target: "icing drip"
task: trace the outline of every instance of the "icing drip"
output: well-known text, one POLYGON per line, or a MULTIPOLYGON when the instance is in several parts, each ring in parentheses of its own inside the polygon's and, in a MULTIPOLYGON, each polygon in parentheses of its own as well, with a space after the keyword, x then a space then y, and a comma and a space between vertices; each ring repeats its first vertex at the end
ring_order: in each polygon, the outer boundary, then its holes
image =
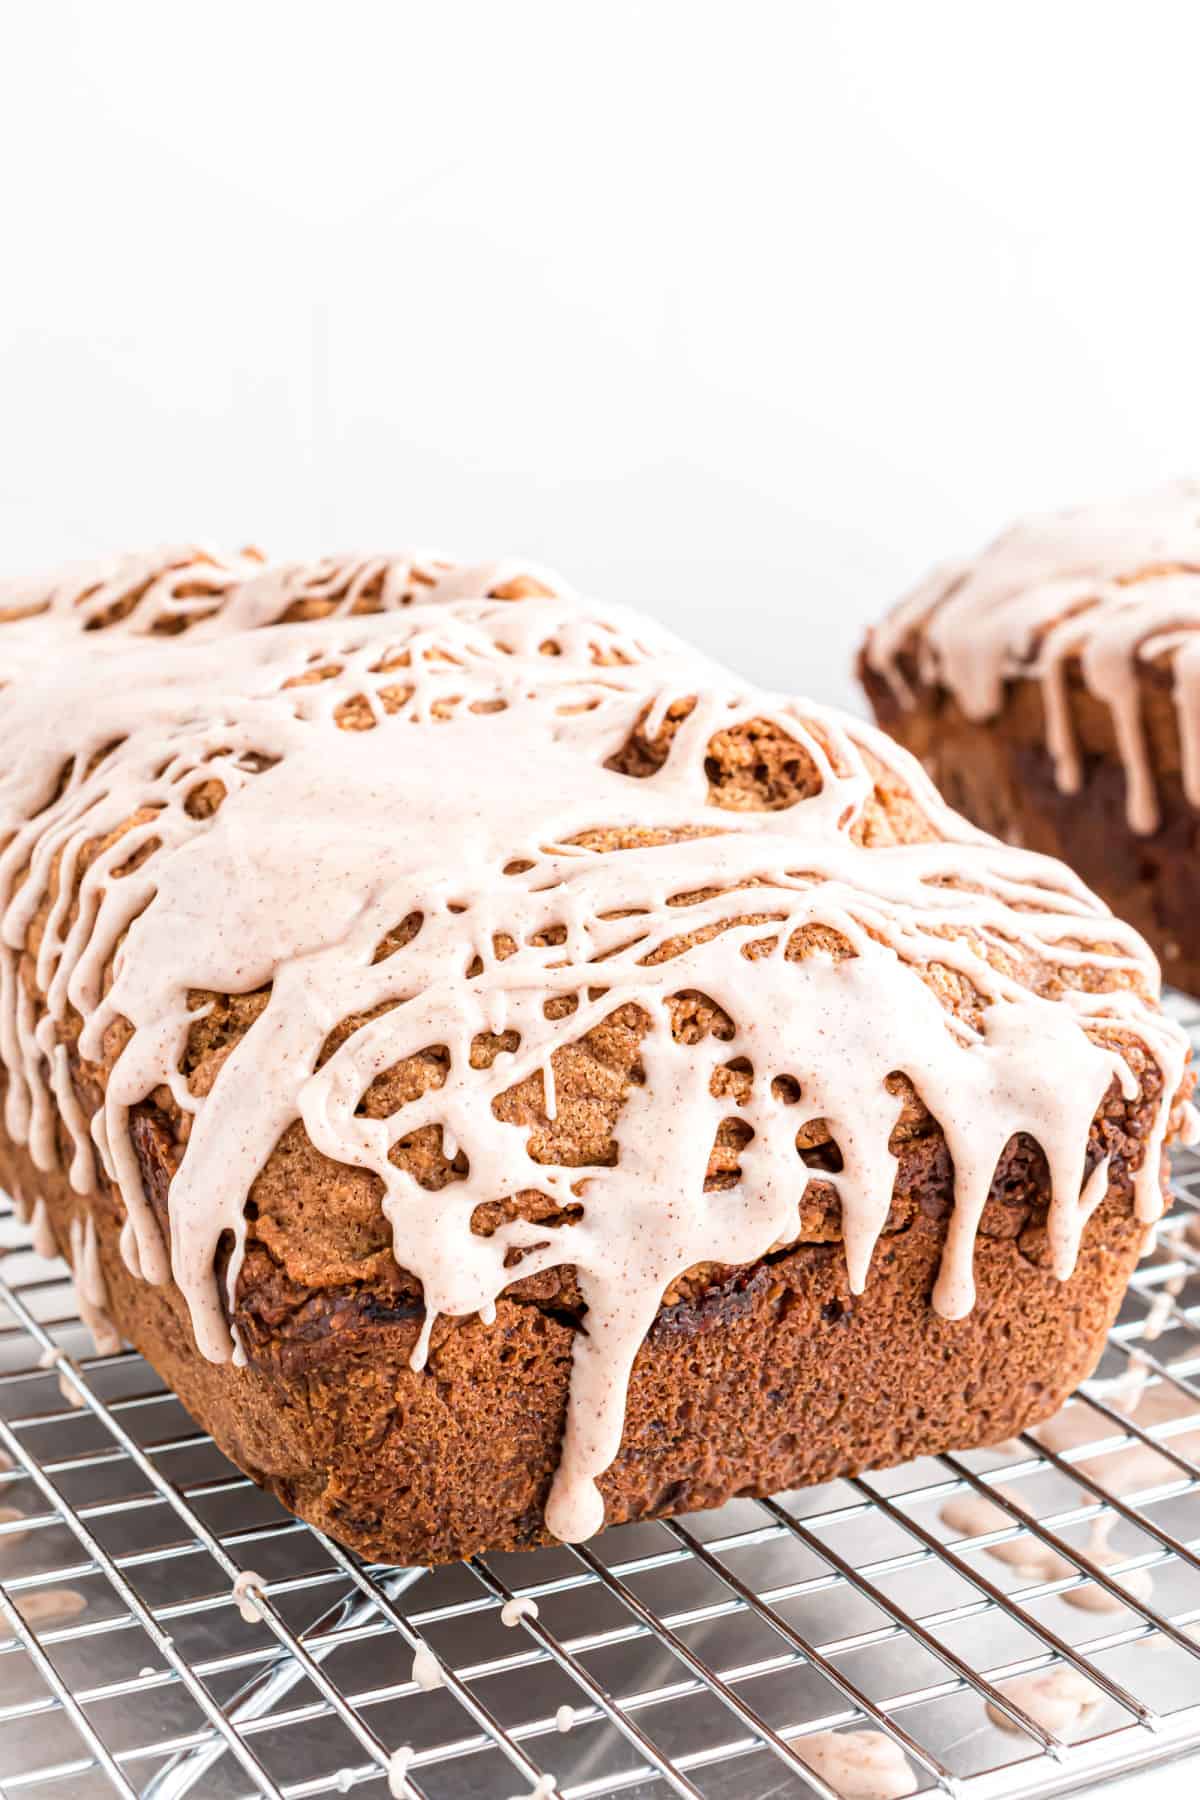
POLYGON ((1061 790, 1078 792, 1083 772, 1072 721, 1066 673, 1069 661, 1076 665, 1085 688, 1108 706, 1125 772, 1128 825, 1141 835, 1155 832, 1159 819, 1155 774, 1141 719, 1139 665, 1163 658, 1171 669, 1186 798, 1200 809, 1200 484, 1186 481, 1120 505, 1080 509, 1022 522, 998 538, 972 561, 941 567, 897 606, 869 637, 867 664, 886 677, 902 705, 914 700, 900 665, 901 654, 915 643, 920 680, 949 690, 968 719, 985 720, 1002 710, 1006 681, 1021 677, 1041 679, 1048 741, 1061 790))
POLYGON ((44 1199, 39 1196, 35 1202, 30 1217, 32 1240, 32 1246, 36 1254, 47 1260, 55 1259, 59 1255, 57 1243, 44 1199))
POLYGON ((121 1341, 108 1315, 108 1293, 100 1261, 98 1236, 93 1215, 90 1211, 73 1215, 70 1225, 71 1264, 77 1301, 82 1322, 92 1332, 96 1357, 117 1354, 121 1341))
POLYGON ((536 1602, 528 1598, 515 1598, 505 1602, 500 1611, 501 1623, 507 1627, 514 1627, 524 1618, 536 1619, 538 1615, 538 1607, 536 1602))
POLYGON ((1170 1326, 1177 1298, 1183 1292, 1187 1278, 1186 1274, 1180 1274, 1164 1283, 1163 1288, 1155 1293, 1142 1325, 1141 1342, 1153 1342, 1170 1326))
MULTIPOLYGON (((59 1392, 64 1401, 74 1409, 81 1410, 86 1403, 64 1371, 60 1369, 58 1380, 59 1392)), ((60 1366, 65 1354, 61 1348, 55 1346, 44 1349, 38 1357, 38 1367, 47 1371, 60 1366)))
POLYGON ((555 1716, 555 1724, 558 1732, 565 1734, 571 1730, 575 1722, 575 1709, 566 1703, 557 1708, 555 1716))
MULTIPOLYGON (((1058 1666, 1005 1683, 1003 1693, 1045 1730, 1060 1738, 1074 1731, 1103 1700, 1101 1690, 1068 1665, 1058 1666)), ((990 1702, 986 1709, 989 1720, 1006 1731, 1017 1732, 1022 1728, 990 1702)))
POLYGON ((917 1791, 917 1782, 912 1769, 898 1744, 881 1732, 869 1730, 816 1732, 796 1740, 796 1749, 816 1775, 848 1800, 900 1800, 917 1791))
MULTIPOLYGON (((213 1264, 222 1233, 233 1242, 224 1301, 232 1305, 246 1239, 246 1195, 285 1130, 299 1119, 317 1151, 377 1176, 398 1264, 421 1281, 426 1313, 412 1366, 425 1365, 438 1315, 489 1321, 512 1279, 572 1265, 586 1305, 586 1330, 576 1332, 565 1439, 545 1517, 557 1536, 578 1540, 604 1522, 598 1479, 618 1453, 632 1363, 669 1286, 698 1265, 744 1266, 796 1238, 807 1173, 796 1148, 799 1127, 823 1119, 841 1152, 842 1168, 819 1176, 839 1197, 849 1286, 863 1292, 898 1167, 890 1142, 905 1105, 893 1077, 905 1076, 946 1135, 956 1196, 932 1303, 949 1320, 972 1309, 974 1238, 999 1159, 1017 1132, 1039 1141, 1051 1174, 1048 1244, 1054 1274, 1069 1276, 1085 1222, 1106 1191, 1107 1164, 1087 1170, 1088 1129, 1113 1083, 1132 1101, 1147 1062, 1158 1065, 1162 1092, 1134 1187, 1140 1219, 1161 1213, 1160 1153, 1186 1063, 1185 1035, 1154 1008, 1158 971, 1146 947, 1058 863, 996 843, 946 808, 913 761, 878 732, 824 708, 751 690, 634 613, 593 607, 509 568, 353 559, 231 578, 181 635, 163 636, 135 609, 84 637, 79 600, 0 627, 0 704, 12 753, 0 783, 0 1050, 7 1071, 6 1124, 41 1169, 56 1166, 60 1124, 70 1140, 70 1183, 88 1193, 102 1168, 126 1207, 121 1254, 140 1278, 178 1283, 205 1356, 236 1353, 213 1264), (539 1077, 547 1120, 556 1114, 556 1060, 622 1006, 638 1010, 640 1074, 620 1107, 612 1164, 563 1167, 532 1155, 532 1131, 502 1119, 495 1104, 520 1081, 539 1077), (715 802, 706 765, 713 736, 768 719, 814 772, 808 796, 778 811, 739 811, 715 802), (169 1190, 169 1244, 148 1205, 129 1123, 134 1107, 164 1091, 187 1123, 186 1148, 169 1190), (183 1062, 198 991, 235 995, 270 990, 204 1095, 191 1090, 183 1062), (436 1044, 448 1057, 444 1080, 382 1119, 362 1104, 379 1075, 436 1044), (921 842, 871 836, 879 770, 910 793, 925 823, 921 842), (457 1176, 434 1191, 392 1159, 399 1138, 434 1127, 457 1176), (681 992, 704 994, 732 1020, 732 1036, 677 1043, 670 1004, 681 992), (479 1205, 531 1192, 552 1201, 561 1223, 507 1218, 487 1237, 471 1228, 479 1205), (745 1133, 735 1185, 710 1191, 705 1180, 718 1127, 733 1112, 745 1133), (79 1017, 78 1058, 107 1072, 101 1107, 89 1119, 74 1094, 68 1024, 79 1017), (609 765, 640 731, 649 742, 669 718, 674 732, 642 779, 609 765), (479 1033, 512 1033, 516 1047, 479 1069, 470 1050, 479 1033), (736 1104, 717 1079, 731 1059, 752 1071, 736 1104), (32 941, 41 1017, 17 963, 32 941), (307 604, 333 615, 253 629, 307 604), (405 919, 417 927, 391 954, 375 953, 405 919), (332 1031, 361 1020, 323 1059, 332 1031)), ((104 1315, 94 1234, 71 1242, 87 1304, 104 1315)))

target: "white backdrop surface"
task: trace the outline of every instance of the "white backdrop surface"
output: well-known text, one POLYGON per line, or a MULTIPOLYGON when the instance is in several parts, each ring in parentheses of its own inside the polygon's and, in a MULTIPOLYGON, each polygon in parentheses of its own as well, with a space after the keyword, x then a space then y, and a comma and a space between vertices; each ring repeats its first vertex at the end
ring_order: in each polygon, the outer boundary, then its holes
POLYGON ((291 551, 430 543, 471 555, 517 550, 559 566, 581 584, 652 608, 752 677, 826 697, 853 698, 848 663, 863 624, 931 560, 980 539, 1016 511, 1135 488, 1200 467, 1200 240, 1195 117, 1200 15, 1187 5, 963 4, 486 4, 60 3, 5 10, 0 68, 0 567, 15 572, 79 553, 180 536, 291 551))

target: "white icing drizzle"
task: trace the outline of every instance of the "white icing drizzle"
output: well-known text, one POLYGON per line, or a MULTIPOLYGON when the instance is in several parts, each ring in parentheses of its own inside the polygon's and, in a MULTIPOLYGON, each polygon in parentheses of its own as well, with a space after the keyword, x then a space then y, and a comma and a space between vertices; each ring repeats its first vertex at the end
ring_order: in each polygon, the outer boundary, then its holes
POLYGON ((252 1569, 239 1572, 232 1586, 232 1596, 242 1618, 248 1625, 259 1622, 262 1616, 260 1605, 265 1584, 262 1576, 252 1569))
POLYGON ((411 1679, 422 1691, 433 1692, 444 1685, 444 1673, 438 1658, 427 1648, 422 1646, 415 1652, 412 1666, 411 1679))
POLYGON ((115 555, 69 565, 41 578, 10 578, 0 581, 0 616, 16 617, 17 625, 5 632, 14 647, 25 641, 35 646, 45 638, 36 628, 22 627, 22 617, 54 616, 82 630, 114 629, 137 635, 179 630, 220 609, 233 587, 249 582, 261 565, 255 553, 231 558, 196 545, 166 545, 142 552, 115 555), (105 618, 116 609, 122 615, 111 623, 105 618))
POLYGON ((536 1619, 538 1615, 538 1605, 534 1600, 525 1597, 509 1599, 500 1609, 500 1620, 505 1627, 514 1627, 524 1618, 536 1619))
POLYGON ((911 1766, 898 1744, 883 1733, 871 1730, 813 1732, 796 1740, 796 1749, 815 1774, 848 1800, 900 1800, 917 1791, 917 1781, 911 1766))
MULTIPOLYGON (((1097 1687, 1069 1665, 1060 1665, 1006 1682, 1002 1691, 1009 1699, 1045 1730, 1060 1738, 1074 1731, 1087 1715, 1102 1703, 1103 1695, 1097 1687)), ((1023 1728, 992 1703, 987 1703, 986 1712, 992 1723, 1007 1731, 1018 1732, 1023 1728)))
MULTIPOLYGON (((125 1202, 122 1256, 140 1278, 179 1284, 203 1354, 219 1361, 235 1352, 213 1269, 220 1234, 233 1235, 227 1298, 237 1291, 249 1188, 284 1130, 298 1118, 319 1151, 378 1175, 397 1262, 421 1280, 427 1313, 412 1364, 423 1367, 437 1315, 491 1317, 520 1251, 520 1276, 573 1264, 587 1305, 587 1330, 576 1335, 565 1441, 545 1517, 554 1534, 579 1540, 604 1522, 597 1481, 619 1450, 631 1365, 670 1283, 698 1264, 746 1265, 795 1238, 807 1174, 795 1148, 798 1126, 823 1117, 843 1154, 837 1189, 851 1291, 862 1293, 897 1171, 889 1140, 903 1105, 886 1078, 906 1074, 943 1130, 955 1170, 955 1203, 932 1304, 951 1320, 972 1309, 974 1236, 1000 1156, 1018 1131, 1038 1139, 1052 1174, 1048 1240, 1055 1275, 1069 1276, 1086 1219, 1106 1191, 1106 1163, 1084 1178, 1089 1127, 1112 1082, 1136 1097, 1131 1040, 1160 1068, 1163 1093, 1134 1185, 1139 1219, 1161 1213, 1160 1153, 1187 1056, 1185 1034, 1154 1007, 1158 969, 1145 945, 1058 863, 996 843, 946 808, 912 759, 879 733, 828 709, 751 690, 634 613, 588 606, 563 591, 487 599, 520 572, 506 565, 463 570, 406 559, 350 559, 308 571, 227 570, 184 635, 155 637, 147 595, 110 630, 77 630, 98 589, 57 584, 44 611, 0 628, 0 707, 12 752, 0 784, 0 1048, 7 1074, 6 1125, 40 1169, 57 1165, 57 1121, 71 1138, 70 1184, 88 1193, 100 1165, 125 1202), (555 1055, 626 1002, 644 1012, 643 1077, 620 1111, 614 1167, 565 1168, 534 1161, 525 1131, 496 1117, 493 1100, 536 1071, 553 1109, 555 1055), (820 790, 783 812, 739 812, 713 806, 704 762, 712 735, 765 716, 791 736, 819 774, 820 790), (271 984, 269 1000, 201 1098, 181 1069, 193 989, 242 994, 271 984), (169 1191, 170 1243, 163 1244, 130 1135, 130 1110, 161 1088, 191 1120, 186 1149, 169 1191), (939 839, 869 847, 855 838, 881 765, 907 785, 939 839), (446 1081, 384 1120, 357 1110, 376 1075, 435 1043, 449 1051, 446 1081), (468 1173, 433 1193, 390 1160, 396 1139, 426 1124, 467 1157, 468 1173), (639 780, 605 766, 648 712, 655 720, 689 700, 658 772, 639 780), (90 1120, 74 1095, 61 1033, 71 1008, 83 1020, 79 1056, 99 1066, 113 1030, 126 1038, 90 1120), (682 989, 704 992, 736 1022, 734 1038, 677 1045, 666 1003, 682 989), (478 1204, 533 1188, 572 1212, 560 1226, 512 1218, 485 1239, 469 1226, 478 1204), (737 1187, 706 1194, 704 1174, 719 1122, 733 1110, 750 1129, 737 1187), (1062 985, 1044 998, 1007 971, 1013 961, 1113 971, 1111 992, 1062 985), (388 612, 254 629, 305 596, 350 612, 368 587, 388 612), (982 1030, 948 1010, 923 974, 932 964, 967 980, 980 998, 982 1030), (835 933, 852 954, 785 959, 792 936, 813 927, 835 933), (712 1094, 716 1068, 742 1056, 755 1072, 744 1104, 712 1094), (482 1071, 468 1061, 476 1033, 517 1031, 519 1048, 482 1071), (588 849, 575 840, 600 827, 665 835, 625 849, 588 849), (36 919, 41 1019, 16 967, 36 919), (412 941, 377 963, 373 952, 400 919, 422 918, 412 941), (375 1014, 317 1068, 330 1029, 353 1014, 375 1014), (190 793, 216 780, 227 796, 215 814, 187 810, 190 793), (803 1105, 787 1107, 772 1089, 779 1073, 799 1080, 803 1105), (552 996, 575 1000, 570 1017, 545 1017, 552 996), (337 728, 356 707, 372 729, 337 728), (518 948, 502 961, 493 946, 502 931, 518 948), (673 955, 683 932, 704 939, 673 955)), ((97 1318, 105 1308, 86 1224, 72 1252, 97 1318)), ((168 562, 166 599, 191 585, 168 562)))
POLYGON ((47 577, 0 579, 0 622, 5 621, 5 664, 36 667, 46 641, 46 618, 95 634, 87 647, 94 655, 121 638, 172 635, 186 630, 192 643, 279 623, 289 612, 329 618, 364 612, 391 612, 419 600, 425 604, 477 599, 513 583, 534 583, 554 594, 570 592, 554 573, 523 559, 466 566, 434 549, 397 555, 334 555, 316 561, 267 564, 256 550, 231 557, 197 545, 171 545, 66 566, 47 577))
POLYGON ((214 613, 192 637, 227 636, 232 632, 275 624, 293 609, 303 610, 310 602, 319 605, 322 618, 343 617, 365 610, 390 613, 418 601, 423 604, 473 600, 518 581, 533 581, 553 593, 566 594, 567 588, 554 573, 525 561, 490 562, 482 565, 461 565, 438 551, 427 551, 396 556, 334 556, 315 563, 273 564, 234 588, 218 615, 214 613))
POLYGON ((966 717, 979 721, 997 715, 1004 703, 1005 682, 1015 678, 1041 679, 1048 741, 1062 791, 1078 792, 1083 774, 1066 685, 1066 663, 1076 658, 1085 688, 1109 707, 1125 772, 1128 825, 1139 834, 1152 834, 1160 818, 1155 776, 1142 725, 1138 665, 1162 657, 1171 667, 1186 798, 1200 809, 1200 483, 1181 482, 1121 504, 1082 508, 1019 522, 973 559, 939 568, 893 610, 868 638, 867 663, 886 677, 901 704, 911 705, 914 698, 900 667, 901 653, 915 642, 920 679, 951 691, 966 717))
POLYGON ((564 1734, 568 1733, 573 1727, 576 1715, 575 1708, 568 1704, 563 1704, 557 1708, 555 1716, 555 1725, 558 1732, 564 1734))

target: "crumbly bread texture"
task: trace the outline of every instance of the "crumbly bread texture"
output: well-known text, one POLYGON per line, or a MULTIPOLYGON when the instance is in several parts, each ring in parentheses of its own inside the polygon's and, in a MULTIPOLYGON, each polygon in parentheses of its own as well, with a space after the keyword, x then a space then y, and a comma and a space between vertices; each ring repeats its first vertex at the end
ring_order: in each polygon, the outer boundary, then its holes
POLYGON ((1093 1364, 1163 1193, 1163 1144, 1192 1127, 1185 1040, 1158 1009, 1154 958, 1061 866, 973 831, 885 736, 822 708, 753 691, 637 615, 583 603, 542 571, 424 556, 281 565, 174 549, 0 591, 0 701, 13 754, 0 789, 0 1049, 4 1070, 3 1175, 40 1234, 71 1259, 88 1322, 134 1341, 237 1463, 299 1513, 367 1555, 424 1563, 591 1533, 601 1524, 711 1505, 951 1447, 999 1440, 1055 1411, 1093 1364))
POLYGON ((1200 484, 1186 481, 1118 505, 1091 507, 1021 522, 971 559, 940 567, 870 633, 859 664, 877 721, 917 756, 947 798, 975 823, 1005 839, 1064 859, 1152 944, 1170 982, 1200 993, 1200 484))

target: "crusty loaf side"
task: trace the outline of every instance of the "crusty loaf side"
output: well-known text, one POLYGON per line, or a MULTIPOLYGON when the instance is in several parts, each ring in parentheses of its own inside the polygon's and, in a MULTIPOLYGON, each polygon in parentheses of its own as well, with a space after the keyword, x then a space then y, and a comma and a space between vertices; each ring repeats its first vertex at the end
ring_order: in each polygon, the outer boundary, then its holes
POLYGON ((409 557, 266 569, 174 551, 16 595, 0 612, 0 704, 14 758, 0 777, 0 1052, 9 1181, 74 1263, 86 1318, 138 1343, 232 1457, 298 1511, 368 1554, 430 1562, 814 1480, 943 1447, 997 1440, 1053 1411, 1092 1363, 1163 1194, 1164 1145, 1192 1127, 1186 1039, 1157 1006, 1157 969, 1145 945, 1062 867, 972 830, 885 735, 824 708, 751 690, 636 615, 591 607, 538 574, 409 557))
MULTIPOLYGON (((1044 1168, 1029 1146, 1015 1145, 998 1173, 976 1251, 977 1308, 963 1321, 941 1320, 929 1307, 953 1189, 943 1144, 927 1139, 902 1155, 891 1229, 864 1295, 851 1296, 838 1242, 803 1243, 662 1309, 634 1366, 620 1455, 600 1481, 608 1524, 717 1506, 738 1495, 766 1495, 939 1452, 998 1442, 1054 1414, 1097 1362, 1145 1237, 1132 1205, 1128 1163, 1138 1157, 1142 1115, 1105 1124, 1117 1172, 1107 1198, 1088 1224, 1074 1274, 1063 1284, 1047 1269, 1044 1168)), ((280 1294, 279 1271, 263 1256, 243 1276, 235 1316, 249 1360, 243 1369, 199 1356, 178 1289, 137 1281, 118 1254, 119 1208, 107 1193, 90 1198, 113 1318, 234 1462, 296 1513, 367 1557, 423 1565, 547 1542, 544 1511, 561 1443, 576 1317, 532 1300, 501 1299, 495 1325, 443 1320, 422 1373, 409 1366, 423 1314, 419 1300, 353 1284, 280 1294)), ((53 1231, 68 1256, 67 1223, 80 1205, 61 1174, 39 1176, 23 1153, 0 1142, 5 1183, 44 1194, 53 1231)), ((144 1139, 147 1187, 162 1192, 164 1166, 144 1139)))

